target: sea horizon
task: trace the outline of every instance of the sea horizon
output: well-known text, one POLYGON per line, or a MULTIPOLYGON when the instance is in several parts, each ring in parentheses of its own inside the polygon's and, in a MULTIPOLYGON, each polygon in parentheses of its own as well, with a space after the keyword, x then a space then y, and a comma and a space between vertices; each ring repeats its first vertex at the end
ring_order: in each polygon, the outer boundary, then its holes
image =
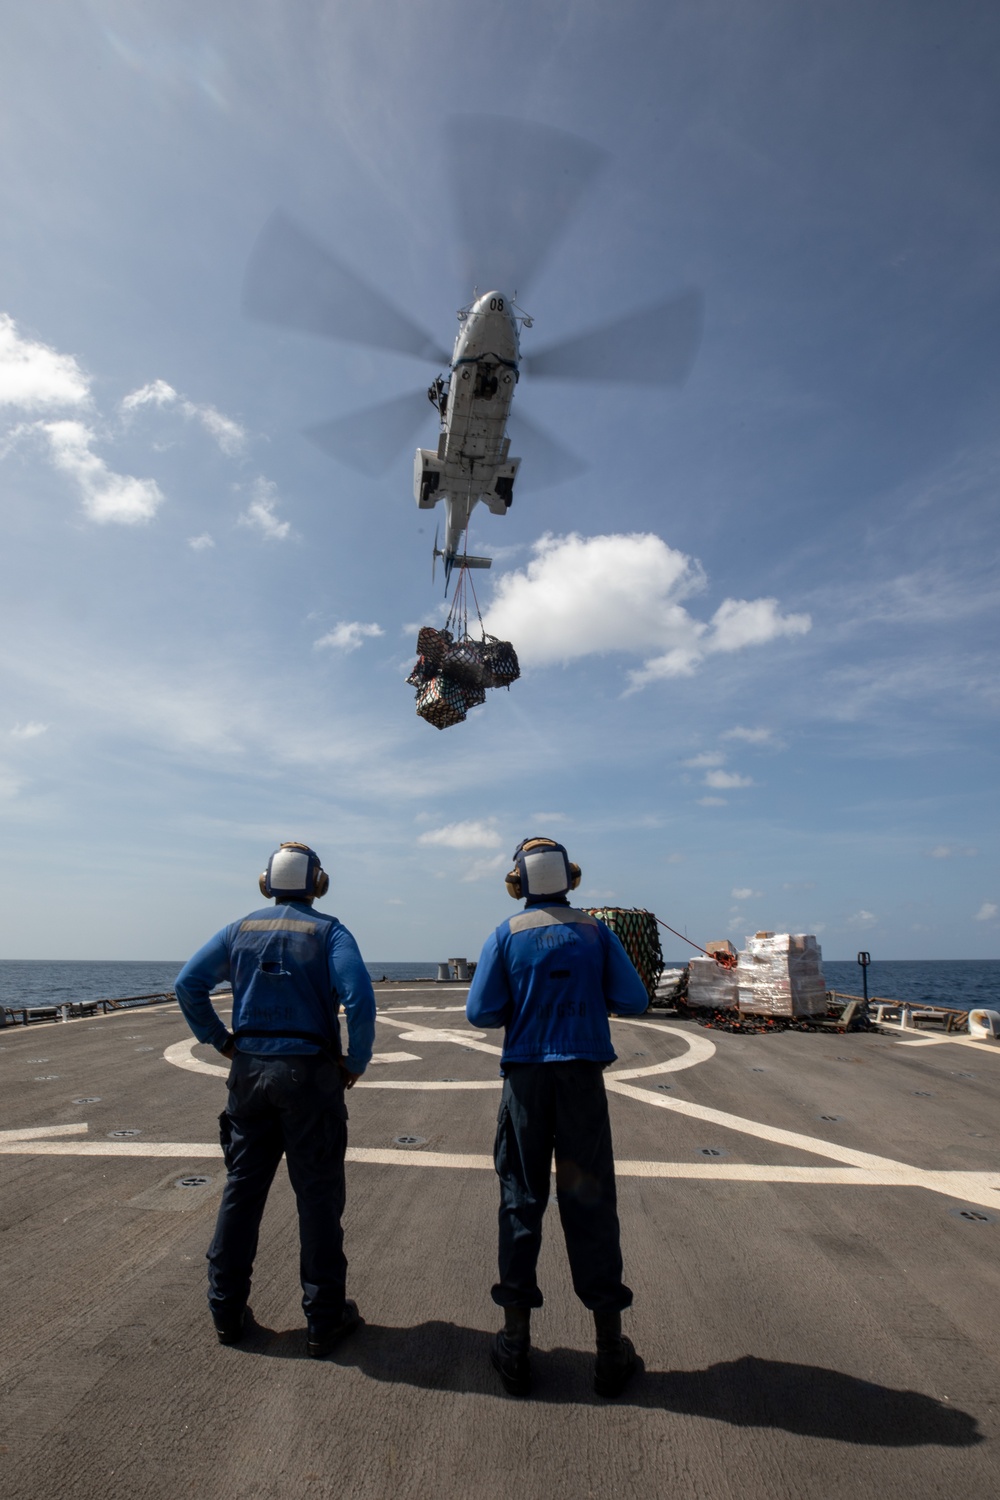
MULTIPOLYGON (((81 999, 119 1000, 170 991, 185 960, 85 960, 0 959, 0 1006, 11 1007, 65 1003, 81 999)), ((868 970, 868 997, 970 1008, 974 1006, 1000 1006, 1000 959, 874 960, 868 970)), ((413 982, 437 980, 439 960, 369 960, 365 963, 373 981, 413 982)), ((855 960, 823 960, 822 967, 828 989, 859 996, 863 990, 862 972, 855 960)), ((666 958, 665 968, 676 969, 686 966, 685 958, 666 958)))

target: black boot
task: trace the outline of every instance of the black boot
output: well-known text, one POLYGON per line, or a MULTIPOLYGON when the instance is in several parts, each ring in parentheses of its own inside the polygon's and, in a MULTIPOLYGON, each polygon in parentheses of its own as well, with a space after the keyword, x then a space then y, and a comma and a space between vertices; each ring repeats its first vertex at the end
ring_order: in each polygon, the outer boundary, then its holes
POLYGON ((638 1368, 638 1358, 631 1340, 621 1333, 621 1313, 617 1310, 594 1311, 597 1351, 595 1367, 594 1389, 597 1394, 606 1398, 614 1398, 619 1395, 638 1368))
POLYGON ((505 1308, 505 1327, 497 1333, 490 1351, 490 1359, 508 1393, 521 1396, 529 1395, 531 1385, 530 1354, 530 1308, 505 1308))
POLYGON ((213 1317, 219 1343, 223 1345, 232 1345, 240 1343, 248 1330, 248 1315, 250 1311, 247 1306, 236 1311, 213 1317))
POLYGON ((357 1305, 352 1299, 345 1299, 343 1314, 337 1324, 319 1329, 311 1326, 307 1328, 307 1353, 310 1358, 325 1359, 343 1339, 356 1331, 364 1322, 358 1311, 357 1305))

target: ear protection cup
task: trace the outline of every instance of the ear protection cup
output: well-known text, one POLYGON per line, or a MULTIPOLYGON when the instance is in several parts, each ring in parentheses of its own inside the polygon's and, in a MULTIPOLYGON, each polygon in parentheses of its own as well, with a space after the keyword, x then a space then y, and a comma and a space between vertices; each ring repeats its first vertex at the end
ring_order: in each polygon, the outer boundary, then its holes
POLYGON ((313 886, 313 890, 315 898, 320 899, 326 895, 329 889, 330 882, 328 874, 321 867, 315 871, 313 886))
POLYGON ((505 877, 505 884, 508 894, 514 899, 519 901, 522 897, 522 891, 520 871, 515 866, 505 877))
POLYGON ((568 868, 570 876, 570 889, 575 890, 579 887, 582 876, 582 872, 580 866, 573 862, 568 862, 568 868))
POLYGON ((261 894, 266 897, 270 897, 270 892, 268 884, 268 872, 266 869, 260 874, 258 883, 261 894))

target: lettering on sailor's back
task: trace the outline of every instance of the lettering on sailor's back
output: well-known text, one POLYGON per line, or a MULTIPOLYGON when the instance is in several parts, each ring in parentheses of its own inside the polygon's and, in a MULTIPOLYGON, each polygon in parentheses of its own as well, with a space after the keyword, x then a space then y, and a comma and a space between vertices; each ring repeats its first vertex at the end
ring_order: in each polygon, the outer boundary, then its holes
POLYGON ((543 1021, 550 1019, 553 1015, 558 1019, 578 1017, 585 1017, 587 1013, 587 1007, 586 1002, 581 1000, 575 1001, 571 999, 566 1001, 546 1002, 533 1008, 534 1014, 543 1021))
POLYGON ((555 949, 570 944, 574 944, 579 941, 578 937, 569 927, 542 929, 536 932, 534 943, 534 947, 540 950, 555 949))

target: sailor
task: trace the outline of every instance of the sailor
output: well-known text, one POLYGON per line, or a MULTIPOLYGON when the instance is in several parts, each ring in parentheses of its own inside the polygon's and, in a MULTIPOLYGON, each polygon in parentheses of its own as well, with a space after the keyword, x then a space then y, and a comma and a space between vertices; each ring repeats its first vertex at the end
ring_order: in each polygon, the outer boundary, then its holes
POLYGON ((624 1284, 611 1134, 602 1070, 614 1059, 608 1013, 639 1014, 648 1007, 647 992, 618 938, 590 914, 570 906, 566 893, 579 885, 581 873, 560 843, 539 836, 519 843, 505 886, 512 898, 525 900, 525 910, 500 925, 484 944, 467 999, 466 1017, 473 1026, 505 1028, 501 1065, 504 1081, 493 1152, 500 1183, 499 1279, 491 1294, 506 1316, 491 1348, 491 1360, 507 1391, 522 1396, 530 1391, 530 1315, 544 1301, 535 1276, 554 1152, 557 1199, 575 1293, 594 1316, 597 1347, 594 1387, 599 1395, 617 1397, 638 1366, 634 1344, 621 1333, 621 1311, 632 1303, 632 1291, 624 1284))
POLYGON ((316 853, 305 844, 284 842, 271 856, 259 882, 262 894, 275 902, 222 929, 185 965, 174 986, 182 1011, 199 1042, 213 1045, 231 1061, 228 1106, 220 1117, 221 1140, 228 1173, 209 1254, 209 1304, 220 1343, 237 1344, 247 1329, 247 1306, 260 1223, 270 1186, 283 1153, 297 1201, 301 1250, 300 1269, 309 1356, 322 1359, 361 1322, 356 1304, 346 1298, 346 1269, 341 1221, 345 1200, 345 1161, 348 1116, 344 1097, 371 1060, 376 1006, 371 981, 352 934, 335 918, 312 908, 328 891, 329 879, 316 853), (229 980, 233 990, 232 1034, 216 1013, 209 998, 212 987, 229 980), (342 1053, 338 1015, 342 1006, 347 1020, 348 1050, 342 1053))

